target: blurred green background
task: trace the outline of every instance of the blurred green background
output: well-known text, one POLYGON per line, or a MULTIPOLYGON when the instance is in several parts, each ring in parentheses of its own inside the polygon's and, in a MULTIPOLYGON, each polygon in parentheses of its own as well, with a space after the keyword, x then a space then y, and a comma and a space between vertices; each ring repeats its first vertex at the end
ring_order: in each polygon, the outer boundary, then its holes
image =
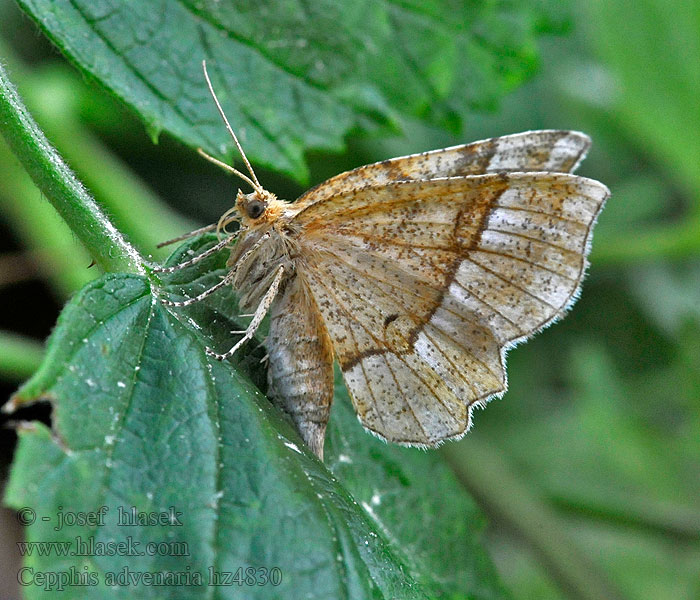
MULTIPOLYGON (((571 597, 549 554, 563 540, 576 546, 625 599, 700 600, 700 120, 700 3, 677 0, 595 1, 570 5, 571 17, 560 35, 540 38, 538 74, 490 112, 472 117, 458 137, 407 120, 403 135, 384 139, 350 138, 344 155, 309 155, 312 184, 351 167, 390 157, 535 128, 577 129, 592 135, 594 146, 579 172, 608 184, 613 194, 595 230, 591 266, 580 300, 565 319, 509 354, 509 393, 475 415, 475 430, 448 451, 449 460, 465 460, 455 468, 492 520, 487 543, 512 598, 557 600, 571 597), (541 540, 554 526, 558 541, 541 540)), ((0 57, 47 135, 113 218, 147 254, 154 252, 155 244, 194 225, 212 222, 231 204, 236 184, 165 135, 155 146, 138 120, 76 74, 10 0, 0 0, 0 57)), ((5 147, 0 141, 0 376, 4 398, 32 371, 41 355, 41 345, 69 294, 99 274, 5 147)), ((16 597, 14 539, 20 535, 5 509, 0 564, 11 566, 0 573, 0 597, 16 597)), ((296 183, 260 169, 257 175, 271 191, 291 200, 303 191, 296 183)), ((0 434, 4 480, 15 440, 10 428, 0 434)), ((22 418, 49 418, 40 407, 22 418)))

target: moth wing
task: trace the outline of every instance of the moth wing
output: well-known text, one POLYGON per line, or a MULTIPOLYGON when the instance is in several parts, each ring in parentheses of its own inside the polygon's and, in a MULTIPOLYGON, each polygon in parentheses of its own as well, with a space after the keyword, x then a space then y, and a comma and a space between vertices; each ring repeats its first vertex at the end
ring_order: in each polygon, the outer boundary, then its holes
POLYGON ((293 220, 300 229, 298 273, 306 282, 322 316, 359 417, 364 426, 390 441, 431 446, 446 438, 462 435, 469 427, 470 407, 506 390, 504 352, 511 344, 526 338, 559 317, 574 302, 585 271, 592 226, 609 192, 601 183, 575 176, 551 173, 516 173, 398 182, 356 190, 306 206, 293 220))
POLYGON ((306 192, 297 202, 297 206, 308 205, 324 199, 368 186, 373 187, 398 181, 431 179, 436 178, 487 174, 485 173, 544 171, 568 173, 573 171, 583 159, 590 147, 591 141, 587 135, 574 131, 550 130, 539 130, 498 137, 443 149, 396 158, 368 165, 337 175, 306 192))

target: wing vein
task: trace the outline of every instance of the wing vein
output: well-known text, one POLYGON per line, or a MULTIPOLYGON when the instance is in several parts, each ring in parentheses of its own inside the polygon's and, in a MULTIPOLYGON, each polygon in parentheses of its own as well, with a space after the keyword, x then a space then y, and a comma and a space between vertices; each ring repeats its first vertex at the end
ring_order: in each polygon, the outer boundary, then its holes
MULTIPOLYGON (((430 438, 414 410, 405 393, 400 385, 396 376, 385 354, 381 355, 394 381, 396 388, 403 399, 405 404, 409 409, 414 420, 418 425, 426 439, 430 439, 430 438)), ((393 354, 400 360, 405 363, 398 354, 393 354)), ((438 397, 432 389, 428 388, 436 398, 438 397)))
MULTIPOLYGON (((436 392, 432 389, 408 363, 403 359, 399 353, 394 352, 387 348, 385 343, 381 341, 360 321, 352 316, 352 314, 333 292, 332 290, 321 281, 317 280, 320 285, 325 288, 330 295, 335 299, 337 305, 347 316, 350 320, 360 325, 375 342, 377 346, 377 354, 382 354, 390 352, 400 360, 432 394, 445 408, 449 414, 452 414, 436 392)), ((357 357, 361 355, 353 334, 357 357)), ((369 378, 366 379, 369 388, 369 378)), ((350 329, 351 334, 352 336, 352 329, 350 329)), ((360 364, 363 364, 360 359, 360 364)))
POLYGON ((472 251, 475 252, 481 252, 504 257, 528 264, 544 270, 575 283, 577 282, 577 280, 538 263, 513 255, 504 252, 500 252, 479 247, 472 251))
MULTIPOLYGON (((408 292, 420 299, 421 296, 408 288, 396 285, 373 276, 362 271, 350 263, 334 255, 334 259, 339 260, 345 264, 351 269, 362 275, 384 283, 396 289, 408 292)), ((446 332, 445 330, 441 329, 442 333, 457 345, 464 350, 466 354, 473 357, 475 361, 479 363, 497 379, 499 378, 489 367, 486 363, 481 360, 453 337, 446 332)), ((463 315, 443 306, 441 308, 461 320, 468 323, 479 326, 485 325, 477 320, 472 320, 467 318, 463 315)), ((396 301, 403 309, 406 314, 410 314, 410 310, 401 301, 396 301)), ((395 301, 396 299, 380 288, 375 288, 385 296, 395 301)), ((425 326, 420 329, 427 336, 425 332, 425 326)), ((470 382, 465 380, 468 386, 472 387, 470 382)), ((341 284, 345 289, 349 289, 346 285, 341 284)), ((450 360, 451 364, 456 367, 450 360)))
POLYGON ((491 304, 485 301, 482 297, 477 295, 471 290, 464 286, 460 281, 455 278, 454 282, 466 292, 469 296, 474 298, 480 302, 491 310, 500 317, 518 329, 517 323, 513 321, 501 312, 495 307, 491 304))
POLYGON ((524 207, 503 205, 499 204, 495 204, 492 208, 496 209, 509 210, 526 212, 554 218, 563 221, 574 224, 583 229, 587 226, 579 221, 548 212, 529 209, 524 207))
POLYGON ((541 243, 566 253, 573 254, 579 257, 581 256, 581 252, 580 252, 563 247, 541 239, 528 236, 518 233, 512 231, 506 230, 495 229, 491 227, 487 227, 486 230, 506 235, 510 235, 518 237, 527 240, 541 243))
MULTIPOLYGON (((470 381, 462 376, 457 366, 428 333, 424 329, 423 333, 426 337, 433 345, 444 357, 455 370, 456 373, 460 373, 460 377, 473 392, 475 399, 478 395, 476 389, 470 381)), ((457 342, 442 329, 443 336, 444 335, 454 342, 460 347, 465 350, 465 353, 473 358, 478 362, 485 366, 488 371, 491 372, 489 368, 480 360, 474 356, 471 352, 467 351, 463 345, 457 342)))
MULTIPOLYGON (((407 287, 399 285, 370 274, 361 270, 351 263, 343 259, 336 255, 333 255, 334 260, 338 260, 362 276, 370 278, 378 282, 383 283, 397 290, 410 294, 419 299, 423 298, 420 294, 407 287)), ((480 326, 485 325, 477 320, 468 319, 462 314, 443 306, 443 310, 469 323, 480 326)), ((439 293, 442 291, 426 283, 427 286, 439 293)), ((381 292, 388 296, 390 295, 383 290, 381 292)))
MULTIPOLYGON (((477 362, 483 366, 496 380, 500 380, 499 376, 490 369, 489 365, 480 359, 469 350, 467 349, 465 345, 460 342, 454 337, 444 330, 441 330, 442 334, 449 339, 463 350, 466 354, 470 356, 477 362)), ((474 391, 476 396, 477 396, 476 392, 468 380, 464 379, 464 380, 474 391)), ((426 336, 433 341, 428 334, 424 332, 426 336)), ((457 367, 450 361, 453 366, 457 367)), ((438 345, 435 346, 440 349, 438 345)), ((445 357, 449 359, 445 354, 445 357)))
MULTIPOLYGON (((405 248, 416 248, 430 250, 440 250, 455 253, 454 249, 448 246, 440 246, 408 242, 404 242, 399 238, 385 237, 357 231, 356 233, 352 233, 350 237, 357 237, 368 241, 371 240, 377 240, 383 245, 387 244, 405 248)), ((341 236, 337 236, 341 239, 348 239, 341 236)), ((340 233, 344 233, 341 228, 340 233)))
POLYGON ((516 284, 512 281, 499 274, 499 273, 487 267, 475 260, 469 254, 465 259, 494 276, 519 290, 533 299, 542 303, 550 307, 555 310, 559 310, 560 309, 547 301, 535 295, 526 289, 516 284))
MULTIPOLYGON (((334 237, 334 243, 340 242, 356 251, 373 257, 382 262, 389 262, 398 270, 410 277, 415 278, 415 273, 408 270, 403 267, 400 262, 394 261, 382 255, 367 249, 359 247, 346 238, 338 237, 334 237)), ((435 271, 445 276, 445 287, 449 286, 449 284, 454 279, 454 275, 437 265, 432 265, 435 271)), ((412 252, 417 259, 424 259, 410 245, 406 245, 406 249, 412 252)), ((451 250, 444 250, 454 254, 454 260, 463 259, 463 257, 451 250)), ((430 287, 436 289, 428 280, 420 279, 421 283, 430 287)), ((338 258, 334 254, 334 259, 338 258)), ((441 289, 436 290, 441 292, 441 289)))

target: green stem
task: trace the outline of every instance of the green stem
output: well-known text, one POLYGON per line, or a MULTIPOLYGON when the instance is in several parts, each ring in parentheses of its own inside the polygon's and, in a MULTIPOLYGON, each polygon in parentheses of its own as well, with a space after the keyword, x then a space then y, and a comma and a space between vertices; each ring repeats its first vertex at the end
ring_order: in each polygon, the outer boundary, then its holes
POLYGON ((555 506, 570 513, 583 515, 589 518, 593 517, 606 522, 649 531, 681 539, 694 540, 700 539, 700 512, 695 508, 675 502, 657 500, 636 494, 617 494, 607 490, 605 499, 601 500, 593 494, 584 495, 562 491, 549 491, 547 495, 555 506))
POLYGON ((566 531, 565 525, 557 514, 524 482, 513 473, 512 467, 505 462, 501 453, 482 442, 472 438, 457 444, 447 444, 442 451, 458 479, 494 521, 516 533, 537 553, 567 597, 573 600, 619 600, 623 597, 592 562, 577 547, 566 531))
POLYGON ((108 212, 113 222, 141 252, 165 257, 170 253, 168 249, 155 250, 158 243, 200 226, 180 216, 165 204, 82 123, 79 117, 84 97, 95 92, 87 89, 80 77, 63 65, 52 65, 39 69, 35 69, 22 79, 21 88, 28 104, 46 133, 55 143, 81 179, 92 191, 99 202, 108 212))
POLYGON ((46 138, 27 110, 10 80, 4 67, 0 64, 0 128, 8 144, 36 184, 75 234, 82 242, 99 265, 106 271, 122 271, 143 273, 142 258, 111 223, 46 138))
POLYGON ((6 332, 0 331, 0 377, 20 381, 28 378, 37 370, 44 356, 43 345, 28 338, 6 332))
POLYGON ((100 274, 96 268, 88 269, 91 259, 89 255, 76 239, 72 232, 52 207, 44 200, 34 184, 2 139, 0 139, 0 176, 3 182, 0 188, 0 211, 24 246, 30 249, 37 271, 45 281, 49 283, 57 300, 62 302, 78 289, 100 274))

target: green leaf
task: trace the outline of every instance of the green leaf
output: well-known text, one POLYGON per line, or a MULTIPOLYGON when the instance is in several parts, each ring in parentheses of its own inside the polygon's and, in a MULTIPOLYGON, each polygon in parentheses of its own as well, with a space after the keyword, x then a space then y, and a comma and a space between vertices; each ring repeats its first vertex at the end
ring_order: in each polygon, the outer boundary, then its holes
POLYGON ((596 0, 582 5, 588 17, 587 24, 599 55, 604 59, 619 89, 617 106, 610 114, 626 128, 645 152, 662 160, 690 192, 696 190, 700 184, 697 166, 700 160, 700 112, 687 108, 695 106, 700 90, 700 72, 697 67, 700 60, 700 38, 697 33, 700 22, 700 6, 697 2, 644 0, 635 3, 634 11, 625 1, 596 0))
POLYGON ((674 335, 683 328, 686 323, 692 321, 700 324, 700 261, 692 260, 672 265, 661 264, 641 265, 630 271, 628 278, 631 290, 640 306, 644 309, 651 322, 657 325, 667 334, 674 335))
MULTIPOLYGON (((616 271, 601 279, 592 273, 579 303, 566 320, 509 356, 510 390, 502 402, 494 403, 478 417, 476 430, 466 445, 484 435, 516 464, 520 476, 534 489, 551 500, 567 520, 574 543, 631 598, 674 598, 686 596, 696 583, 700 515, 697 502, 700 492, 700 420, 697 409, 700 386, 700 322, 689 309, 688 296, 669 306, 670 314, 657 321, 681 340, 673 346, 637 306, 640 293, 646 292, 645 303, 663 306, 667 291, 660 287, 673 283, 680 292, 687 293, 680 281, 694 272, 689 268, 662 273, 639 267, 622 277, 616 271), (634 277, 650 277, 650 282, 638 282, 637 298, 620 290, 634 277)), ((514 552, 512 539, 505 539, 497 553, 504 556, 502 573, 523 598, 545 596, 512 571, 511 556, 514 552)))
POLYGON ((369 130, 395 123, 398 112, 456 128, 474 107, 492 106, 502 95, 534 71, 534 39, 544 23, 561 20, 558 14, 550 18, 547 4, 533 0, 533 5, 505 1, 495 2, 405 1, 386 3, 369 0, 319 1, 307 3, 189 1, 160 3, 106 0, 19 0, 22 7, 70 59, 134 109, 155 137, 163 129, 186 143, 218 155, 230 153, 233 148, 210 100, 201 72, 201 59, 207 59, 215 88, 232 123, 254 161, 303 179, 308 176, 302 154, 308 149, 341 150, 344 136, 354 127, 369 130))
MULTIPOLYGON (((159 556, 29 556, 25 565, 39 571, 87 571, 100 582, 96 587, 72 588, 75 598, 131 598, 136 588, 140 598, 163 598, 164 588, 133 583, 140 573, 179 572, 180 585, 166 586, 168 598, 210 598, 209 570, 234 573, 240 568, 281 569, 282 584, 217 587, 221 597, 388 598, 441 597, 491 599, 504 597, 490 563, 479 542, 483 519, 436 456, 386 446, 363 431, 342 395, 335 409, 329 443, 333 475, 305 447, 293 428, 265 399, 248 376, 264 385, 258 351, 243 355, 234 366, 208 358, 203 346, 232 344, 230 330, 240 328, 232 291, 224 290, 184 313, 164 307, 148 279, 134 275, 109 275, 85 287, 66 307, 50 340, 46 360, 36 374, 15 396, 15 404, 43 398, 53 402, 53 431, 37 424, 23 428, 6 500, 13 507, 30 506, 40 518, 27 531, 28 541, 67 541, 75 551, 77 538, 105 543, 133 540, 142 551, 149 542, 183 542, 159 556), (180 511, 182 525, 118 526, 118 510, 133 507, 144 512, 180 511), (55 531, 57 514, 98 511, 101 506, 109 507, 104 524, 92 527, 74 525, 55 531), (132 586, 109 587, 107 578, 132 573, 132 586), (415 517, 406 522, 407 510, 415 510, 415 517), (198 586, 195 573, 201 573, 204 584, 198 586)), ((162 292, 172 297, 196 294, 218 280, 226 257, 221 254, 162 280, 162 292)), ((213 244, 213 235, 184 244, 170 260, 176 262, 213 244)), ((27 598, 43 596, 41 588, 27 587, 27 598)))
POLYGON ((432 593, 432 597, 469 598, 475 600, 487 600, 508 597, 499 581, 491 561, 483 546, 482 536, 486 523, 482 513, 456 480, 452 472, 437 452, 390 445, 368 434, 358 422, 339 372, 337 373, 335 398, 326 446, 326 464, 343 483, 383 532, 402 552, 413 571, 423 575, 419 580, 432 593))
MULTIPOLYGON (((102 506, 110 507, 104 525, 93 529, 77 526, 54 531, 57 522, 35 524, 29 531, 29 540, 71 541, 94 536, 95 542, 127 541, 130 535, 142 551, 149 542, 183 542, 186 555, 144 556, 35 557, 29 564, 38 570, 90 569, 103 584, 85 591, 85 597, 104 597, 111 573, 172 571, 202 573, 204 585, 169 586, 168 597, 208 598, 207 570, 235 572, 239 567, 280 568, 283 582, 276 590, 263 586, 249 588, 249 597, 270 596, 322 598, 343 597, 424 597, 394 553, 348 494, 309 453, 300 449, 301 442, 246 380, 226 366, 207 357, 197 336, 153 299, 145 279, 134 276, 108 276, 87 287, 66 310, 52 342, 54 369, 46 369, 38 376, 45 395, 55 398, 53 439, 41 426, 25 432, 7 498, 14 506, 31 505, 39 515, 54 516, 62 508, 64 512, 96 511, 102 506), (120 507, 127 511, 134 505, 139 512, 178 510, 182 525, 126 528, 118 525, 117 514, 120 507)), ((163 589, 139 585, 140 597, 161 598, 163 589)), ((134 597, 129 587, 119 587, 109 597, 134 597)), ((222 589, 228 598, 239 597, 238 588, 222 589)))

